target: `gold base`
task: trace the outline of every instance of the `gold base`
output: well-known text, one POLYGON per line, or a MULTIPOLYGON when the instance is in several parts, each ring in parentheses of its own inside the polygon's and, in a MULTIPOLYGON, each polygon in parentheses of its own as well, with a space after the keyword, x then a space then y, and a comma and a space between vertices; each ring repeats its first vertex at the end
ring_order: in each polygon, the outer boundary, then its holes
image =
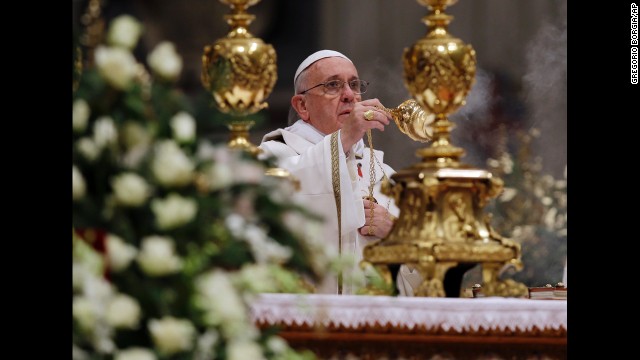
MULTIPOLYGON (((376 243, 367 246, 364 250, 365 263, 371 263, 387 282, 388 286, 393 287, 393 281, 390 274, 393 264, 397 266, 403 264, 415 269, 422 275, 423 280, 419 287, 413 291, 416 296, 429 297, 459 297, 457 292, 453 294, 445 292, 445 281, 450 282, 458 287, 452 291, 460 290, 459 286, 463 272, 477 264, 482 265, 483 293, 487 296, 522 297, 527 296, 527 287, 523 284, 510 280, 499 280, 499 275, 504 268, 511 267, 519 269, 523 266, 518 258, 517 250, 498 243, 462 244, 452 244, 441 241, 429 241, 425 242, 413 241, 406 243, 392 243, 381 240, 376 243), (445 280, 448 271, 461 268, 462 272, 458 271, 459 277, 450 276, 445 280)), ((379 293, 379 288, 372 288, 365 292, 371 295, 385 295, 379 293)))
POLYGON ((454 158, 448 156, 438 157, 440 149, 451 152, 452 146, 440 146, 422 151, 430 155, 429 160, 400 171, 393 175, 394 185, 386 184, 382 189, 383 193, 393 197, 400 209, 400 215, 387 237, 366 246, 363 251, 363 261, 371 264, 381 274, 386 274, 402 265, 417 269, 424 280, 413 293, 417 296, 440 297, 459 297, 462 277, 467 270, 478 264, 482 265, 483 287, 486 296, 526 296, 527 287, 520 283, 499 281, 499 275, 506 267, 514 267, 517 271, 522 269, 520 244, 501 236, 490 225, 491 215, 483 215, 483 209, 489 200, 502 191, 502 181, 493 177, 490 172, 461 164, 454 158))

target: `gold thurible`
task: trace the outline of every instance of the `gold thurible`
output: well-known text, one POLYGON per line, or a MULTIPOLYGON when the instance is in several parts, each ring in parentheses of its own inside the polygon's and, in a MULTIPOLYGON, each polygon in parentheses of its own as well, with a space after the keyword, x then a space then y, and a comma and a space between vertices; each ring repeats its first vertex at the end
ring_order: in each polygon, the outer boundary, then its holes
POLYGON ((453 17, 444 13, 446 7, 455 4, 458 0, 417 0, 420 4, 428 7, 430 11, 422 20, 430 28, 425 36, 403 52, 404 84, 415 100, 408 100, 396 109, 389 109, 400 130, 414 140, 431 140, 430 146, 420 149, 415 153, 422 161, 391 176, 391 183, 383 184, 382 191, 393 198, 400 209, 400 214, 392 230, 387 237, 366 246, 363 251, 363 267, 373 265, 385 279, 393 278, 390 274, 402 264, 419 271, 424 279, 414 292, 418 296, 443 297, 459 297, 462 278, 465 272, 478 264, 482 265, 483 291, 484 296, 526 296, 527 287, 512 280, 499 280, 499 273, 507 267, 522 269, 520 244, 499 235, 490 224, 491 215, 482 213, 485 205, 502 191, 503 183, 486 170, 474 168, 458 161, 464 154, 464 150, 450 143, 450 133, 454 126, 447 116, 462 106, 475 80, 476 56, 474 49, 448 33, 447 27, 453 17))
POLYGON ((431 125, 435 119, 435 115, 424 110, 417 101, 413 99, 410 99, 403 102, 396 108, 388 108, 384 107, 380 109, 387 111, 392 117, 399 130, 415 141, 425 142, 433 140, 433 131, 431 125))
POLYGON ((247 29, 256 16, 246 13, 247 8, 256 4, 261 0, 219 0, 231 8, 231 14, 223 16, 230 27, 229 33, 212 44, 205 46, 202 58, 202 69, 201 80, 203 85, 212 95, 216 109, 235 118, 227 124, 231 134, 228 144, 229 148, 245 150, 255 156, 259 153, 259 149, 249 141, 249 132, 254 123, 246 117, 268 107, 265 99, 271 94, 277 78, 276 52, 272 46, 253 36, 247 29))

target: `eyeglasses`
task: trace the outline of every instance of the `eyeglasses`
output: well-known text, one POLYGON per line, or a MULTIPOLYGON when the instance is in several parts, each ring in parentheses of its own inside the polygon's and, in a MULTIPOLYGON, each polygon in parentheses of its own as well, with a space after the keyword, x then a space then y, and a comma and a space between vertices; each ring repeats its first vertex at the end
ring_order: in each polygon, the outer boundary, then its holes
POLYGON ((368 81, 356 79, 351 81, 345 82, 341 80, 332 80, 322 83, 318 84, 299 93, 300 94, 304 94, 309 91, 313 89, 318 87, 323 86, 325 93, 329 95, 335 95, 339 93, 343 88, 344 84, 347 83, 352 91, 356 94, 361 94, 365 93, 369 84, 368 81))

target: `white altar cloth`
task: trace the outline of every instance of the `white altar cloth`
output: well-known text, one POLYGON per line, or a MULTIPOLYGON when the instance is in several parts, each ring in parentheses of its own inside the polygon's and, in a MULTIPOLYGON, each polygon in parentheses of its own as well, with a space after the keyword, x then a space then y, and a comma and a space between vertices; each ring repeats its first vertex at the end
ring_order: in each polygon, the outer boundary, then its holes
POLYGON ((383 326, 411 329, 418 327, 430 330, 439 330, 459 332, 476 332, 481 329, 523 331, 530 331, 536 328, 540 330, 567 330, 567 300, 535 300, 515 298, 488 297, 484 298, 440 298, 310 294, 260 294, 251 305, 251 314, 255 322, 268 325, 309 326, 341 327, 348 329, 359 329, 383 326))

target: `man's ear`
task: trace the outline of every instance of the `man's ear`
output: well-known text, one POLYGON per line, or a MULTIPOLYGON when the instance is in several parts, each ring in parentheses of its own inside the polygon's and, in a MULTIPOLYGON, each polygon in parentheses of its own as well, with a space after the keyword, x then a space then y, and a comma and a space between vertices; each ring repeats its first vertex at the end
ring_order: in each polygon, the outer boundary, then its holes
POLYGON ((306 107, 306 103, 303 95, 298 94, 298 95, 293 96, 291 99, 291 104, 292 106, 296 111, 302 120, 307 121, 309 118, 309 114, 306 107))

